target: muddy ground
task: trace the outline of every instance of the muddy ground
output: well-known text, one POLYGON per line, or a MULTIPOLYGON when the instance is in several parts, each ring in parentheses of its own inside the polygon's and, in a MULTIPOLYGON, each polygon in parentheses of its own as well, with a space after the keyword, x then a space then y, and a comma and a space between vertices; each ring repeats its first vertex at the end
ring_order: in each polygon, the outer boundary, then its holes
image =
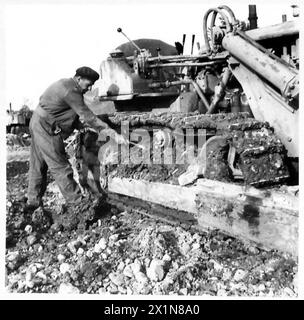
POLYGON ((134 212, 122 211, 106 205, 87 226, 86 230, 82 233, 77 230, 70 231, 58 230, 56 223, 63 200, 61 195, 51 176, 44 200, 44 208, 37 209, 34 213, 26 211, 24 204, 28 180, 28 145, 22 146, 16 143, 7 147, 7 198, 6 271, 6 288, 8 292, 21 293, 87 293, 103 295, 149 295, 234 296, 297 297, 297 262, 287 255, 274 251, 264 251, 251 244, 246 244, 217 232, 206 234, 191 233, 177 226, 154 220, 134 212))

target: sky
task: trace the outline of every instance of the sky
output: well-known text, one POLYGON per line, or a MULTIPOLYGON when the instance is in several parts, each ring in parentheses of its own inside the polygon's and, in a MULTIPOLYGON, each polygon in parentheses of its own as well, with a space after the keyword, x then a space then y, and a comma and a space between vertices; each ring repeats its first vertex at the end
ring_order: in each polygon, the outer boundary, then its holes
POLYGON ((19 109, 24 103, 33 108, 37 105, 39 97, 50 84, 58 79, 73 76, 77 68, 84 65, 89 66, 98 71, 102 60, 106 59, 110 51, 127 40, 116 31, 119 26, 131 39, 146 38, 160 39, 173 45, 176 40, 182 42, 182 34, 187 34, 185 53, 189 53, 192 33, 196 35, 196 41, 202 42, 202 34, 203 16, 209 8, 225 3, 231 7, 238 19, 247 21, 248 15, 248 4, 257 4, 258 24, 262 26, 280 23, 282 14, 287 14, 288 20, 293 19, 291 5, 297 1, 228 1, 184 0, 127 1, 119 0, 88 0, 84 1, 68 0, 58 1, 12 0, 4 2, 2 6, 0 9, 0 26, 1 44, 5 46, 0 57, 3 63, 1 69, 5 71, 1 75, 3 83, 0 103, 6 110, 11 102, 13 109, 19 109))

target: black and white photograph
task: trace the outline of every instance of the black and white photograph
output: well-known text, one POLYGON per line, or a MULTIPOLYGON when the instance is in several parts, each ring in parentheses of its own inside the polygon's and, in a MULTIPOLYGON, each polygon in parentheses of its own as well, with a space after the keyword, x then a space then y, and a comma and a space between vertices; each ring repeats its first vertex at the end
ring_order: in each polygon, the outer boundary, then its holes
MULTIPOLYGON (((27 299, 52 296, 58 299, 94 297, 111 301, 129 299, 301 299, 299 260, 301 250, 299 221, 300 201, 299 159, 300 155, 300 42, 300 3, 296 1, 260 1, 154 0, 148 1, 72 0, 56 1, 5 1, 0 7, 1 56, 2 64, 1 122, 3 126, 3 159, 1 235, 2 241, 1 291, 6 300, 26 295, 27 299)), ((197 309, 181 305, 165 312, 197 314, 197 309)), ((113 304, 109 314, 120 314, 113 304)))

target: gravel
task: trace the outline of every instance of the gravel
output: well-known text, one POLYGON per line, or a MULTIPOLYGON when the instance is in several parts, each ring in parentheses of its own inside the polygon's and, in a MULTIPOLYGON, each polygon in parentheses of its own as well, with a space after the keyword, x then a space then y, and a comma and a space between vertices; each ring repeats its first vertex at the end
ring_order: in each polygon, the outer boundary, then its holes
MULTIPOLYGON (((89 223, 81 235, 77 230, 67 231, 58 229, 55 221, 63 201, 58 189, 50 176, 45 199, 45 207, 34 214, 24 211, 24 200, 27 184, 27 174, 22 171, 14 176, 9 175, 7 186, 6 282, 7 292, 28 293, 42 293, 79 294, 86 293, 104 295, 155 295, 208 296, 297 297, 297 262, 290 256, 274 251, 266 251, 216 232, 201 234, 189 232, 178 226, 172 225, 143 216, 137 213, 110 208, 106 211, 100 212, 94 221, 89 223)), ((19 171, 16 165, 13 172, 19 171)))

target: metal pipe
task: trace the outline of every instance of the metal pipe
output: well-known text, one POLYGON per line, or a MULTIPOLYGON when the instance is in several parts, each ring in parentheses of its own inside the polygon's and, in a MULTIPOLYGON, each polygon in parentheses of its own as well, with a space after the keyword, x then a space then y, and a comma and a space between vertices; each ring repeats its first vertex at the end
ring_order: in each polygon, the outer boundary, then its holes
POLYGON ((215 87, 215 92, 214 97, 212 101, 208 111, 207 110, 207 114, 211 114, 214 113, 219 101, 221 100, 223 94, 231 75, 231 71, 227 66, 224 70, 221 81, 219 85, 215 87))
POLYGON ((167 88, 171 86, 174 86, 188 84, 192 84, 195 90, 201 99, 208 111, 209 109, 209 103, 205 96, 198 85, 194 80, 190 79, 185 79, 183 80, 173 81, 157 82, 149 84, 149 87, 153 89, 158 88, 163 88, 161 87, 167 88))
POLYGON ((248 16, 249 23, 249 27, 250 31, 252 29, 256 29, 257 27, 257 19, 258 19, 256 11, 256 5, 249 5, 249 18, 248 16))
POLYGON ((121 28, 119 28, 118 27, 117 32, 121 33, 132 43, 135 48, 137 48, 137 50, 141 51, 141 48, 135 44, 133 40, 129 39, 129 37, 123 32, 121 28))
POLYGON ((217 8, 210 8, 205 14, 203 20, 203 32, 206 49, 207 53, 211 53, 211 49, 210 46, 207 32, 208 30, 207 22, 209 14, 213 12, 216 12, 220 14, 225 22, 226 32, 230 32, 231 30, 231 26, 226 15, 219 9, 217 8))
POLYGON ((184 67, 201 66, 208 66, 213 65, 224 62, 220 60, 217 61, 204 62, 198 63, 200 62, 194 63, 171 63, 153 64, 146 67, 149 68, 154 68, 171 67, 184 67))
POLYGON ((193 54, 193 50, 195 38, 195 34, 192 35, 192 39, 191 52, 191 56, 193 54))
POLYGON ((298 87, 298 73, 296 69, 292 68, 283 60, 267 52, 265 48, 261 47, 265 50, 260 49, 261 46, 254 42, 253 40, 249 41, 240 36, 229 34, 223 38, 222 45, 232 56, 251 69, 260 76, 268 80, 273 85, 280 90, 283 95, 284 96, 289 98, 297 96, 299 88, 298 87))

